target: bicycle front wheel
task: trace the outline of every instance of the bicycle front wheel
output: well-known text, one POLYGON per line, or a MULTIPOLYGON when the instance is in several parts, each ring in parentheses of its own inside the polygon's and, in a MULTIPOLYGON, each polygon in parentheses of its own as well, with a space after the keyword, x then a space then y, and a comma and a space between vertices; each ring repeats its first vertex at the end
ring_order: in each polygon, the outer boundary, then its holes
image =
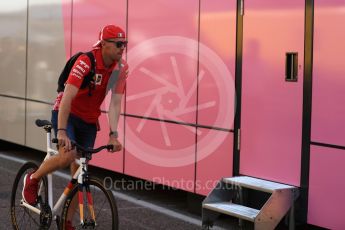
MULTIPOLYGON (((32 162, 27 162, 20 168, 15 178, 14 183, 12 188, 11 201, 11 218, 12 224, 14 229, 18 230, 31 229, 37 229, 41 226, 40 219, 40 215, 35 213, 22 205, 22 191, 24 183, 24 177, 26 174, 37 170, 38 166, 32 162)), ((47 180, 45 177, 41 179, 40 185, 41 189, 40 190, 40 199, 47 204, 48 200, 47 180)), ((39 204, 36 207, 40 209, 39 204)))
MULTIPOLYGON (((89 186, 91 195, 93 202, 93 208, 95 219, 95 226, 92 226, 92 218, 93 214, 90 210, 90 204, 88 203, 84 190, 83 200, 84 198, 83 207, 83 213, 84 219, 82 220, 87 226, 88 224, 88 229, 99 229, 110 230, 108 229, 117 230, 118 228, 118 214, 116 202, 113 195, 111 191, 107 189, 105 189, 101 181, 97 178, 91 177, 89 180, 89 186)), ((61 218, 61 228, 66 230, 66 226, 71 226, 77 229, 83 229, 83 226, 81 226, 80 213, 78 198, 78 183, 70 192, 65 202, 62 213, 61 218)))

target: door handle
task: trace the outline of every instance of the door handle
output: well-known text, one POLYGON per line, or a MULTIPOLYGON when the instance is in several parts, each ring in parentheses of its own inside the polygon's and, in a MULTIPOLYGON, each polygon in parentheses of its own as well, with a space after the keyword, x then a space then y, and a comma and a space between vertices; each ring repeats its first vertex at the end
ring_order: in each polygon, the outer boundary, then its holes
POLYGON ((292 82, 297 82, 298 76, 298 53, 296 52, 288 52, 286 53, 285 72, 285 81, 292 82))

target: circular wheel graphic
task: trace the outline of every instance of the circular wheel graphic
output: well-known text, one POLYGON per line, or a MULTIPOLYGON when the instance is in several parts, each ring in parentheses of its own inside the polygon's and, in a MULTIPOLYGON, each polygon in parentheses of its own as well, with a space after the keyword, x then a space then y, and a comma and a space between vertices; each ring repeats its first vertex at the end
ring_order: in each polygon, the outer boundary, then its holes
POLYGON ((196 122, 185 121, 185 117, 195 117, 195 113, 202 111, 207 114, 208 110, 213 109, 212 118, 215 127, 228 129, 232 127, 235 111, 235 89, 232 75, 223 61, 215 52, 203 44, 189 38, 174 36, 163 36, 147 40, 130 49, 127 55, 130 68, 128 87, 132 84, 145 84, 144 80, 139 78, 137 73, 144 75, 149 79, 156 82, 155 87, 141 92, 127 93, 126 103, 140 103, 141 100, 149 98, 150 104, 141 112, 144 117, 155 117, 161 120, 169 120, 182 124, 178 125, 171 125, 164 121, 154 121, 160 124, 154 129, 155 135, 163 139, 163 144, 157 141, 145 139, 139 136, 145 128, 150 129, 147 119, 137 119, 137 123, 127 123, 126 130, 126 150, 143 161, 153 165, 164 167, 179 167, 195 163, 195 143, 187 145, 175 144, 176 131, 170 131, 172 126, 180 126, 183 131, 177 135, 186 135, 192 137, 198 136, 197 149, 198 161, 211 154, 223 143, 229 132, 227 132, 197 128, 188 124, 196 122), (197 106, 192 100, 196 99, 198 84, 202 84, 205 78, 211 79, 213 92, 217 100, 199 102, 197 106), (189 83, 185 85, 186 77, 182 76, 179 65, 184 64, 177 61, 182 59, 188 61, 199 62, 199 70, 198 75, 188 79, 189 83), (167 61, 171 64, 171 68, 164 69, 165 73, 159 72, 154 68, 150 68, 147 64, 151 59, 167 61), (169 81, 168 75, 173 76, 174 82, 169 81))

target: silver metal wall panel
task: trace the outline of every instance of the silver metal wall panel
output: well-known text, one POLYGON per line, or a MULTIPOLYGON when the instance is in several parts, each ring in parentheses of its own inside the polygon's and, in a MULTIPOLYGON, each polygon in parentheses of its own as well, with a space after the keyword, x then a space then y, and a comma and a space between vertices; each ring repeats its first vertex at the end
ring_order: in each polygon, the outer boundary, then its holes
POLYGON ((0 1, 0 83, 0 94, 2 94, 20 97, 25 97, 25 93, 26 55, 26 36, 27 14, 27 0, 5 1, 0 1))
POLYGON ((25 101, 17 99, 5 97, 0 97, 0 112, 1 116, 0 123, 0 139, 8 141, 19 144, 24 145, 25 141, 25 101))
POLYGON ((40 119, 51 120, 51 112, 52 106, 46 104, 34 102, 27 101, 26 130, 26 146, 36 149, 44 151, 46 150, 46 133, 44 129, 40 128, 35 125, 35 121, 36 119, 40 119))
MULTIPOLYGON (((53 102, 56 96, 57 80, 60 73, 66 61, 66 50, 69 50, 69 43, 65 48, 65 35, 64 20, 70 20, 70 12, 68 12, 70 7, 67 1, 56 0, 47 2, 39 0, 29 0, 28 47, 28 55, 27 98, 48 102, 53 102), (69 17, 64 18, 64 14, 69 16, 69 17)), ((66 28, 66 35, 69 41, 70 30, 66 28)), ((66 25, 71 23, 69 22, 65 22, 66 25)))

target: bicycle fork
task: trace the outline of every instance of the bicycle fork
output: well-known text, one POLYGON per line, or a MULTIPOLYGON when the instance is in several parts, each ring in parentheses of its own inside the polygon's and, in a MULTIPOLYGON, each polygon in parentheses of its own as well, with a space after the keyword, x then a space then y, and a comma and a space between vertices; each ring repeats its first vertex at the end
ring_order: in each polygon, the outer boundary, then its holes
POLYGON ((78 196, 79 204, 80 218, 80 222, 81 226, 91 226, 95 227, 97 225, 96 222, 95 214, 93 206, 93 201, 92 196, 90 191, 90 187, 88 182, 89 178, 88 179, 87 169, 86 158, 80 158, 81 168, 81 172, 78 177, 78 196), (85 187, 87 202, 91 218, 90 222, 85 223, 84 214, 84 189, 85 187))

